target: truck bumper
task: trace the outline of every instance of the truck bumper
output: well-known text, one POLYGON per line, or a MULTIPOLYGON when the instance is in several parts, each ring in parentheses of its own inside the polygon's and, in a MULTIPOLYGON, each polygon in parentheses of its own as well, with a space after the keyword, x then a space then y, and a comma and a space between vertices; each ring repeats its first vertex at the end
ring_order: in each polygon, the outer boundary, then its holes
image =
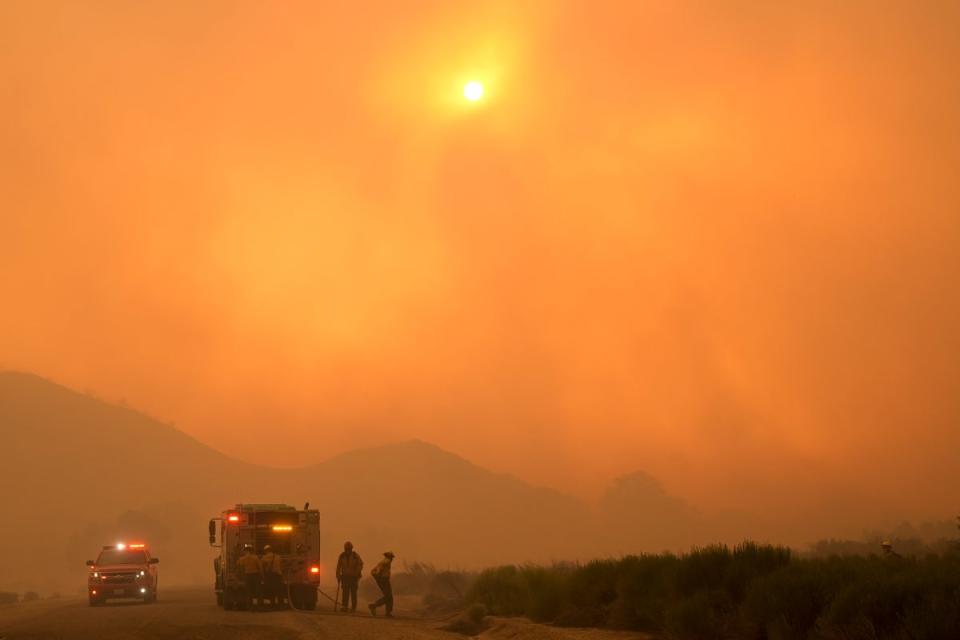
POLYGON ((133 598, 144 598, 152 592, 152 586, 145 584, 126 584, 122 585, 92 585, 88 587, 88 597, 103 600, 110 599, 133 598))

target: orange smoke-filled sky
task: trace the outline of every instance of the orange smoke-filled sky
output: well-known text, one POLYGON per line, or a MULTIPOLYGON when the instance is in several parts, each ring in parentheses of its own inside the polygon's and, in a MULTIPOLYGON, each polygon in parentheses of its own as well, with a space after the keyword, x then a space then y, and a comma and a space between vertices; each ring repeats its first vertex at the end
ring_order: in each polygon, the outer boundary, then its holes
POLYGON ((0 368, 28 370, 149 412, 232 456, 278 466, 306 464, 355 447, 414 437, 430 441, 490 468, 583 495, 594 495, 615 476, 642 468, 700 507, 763 506, 789 496, 809 508, 844 499, 869 511, 917 517, 956 507, 956 470, 960 457, 960 175, 960 4, 948 2, 699 2, 675 0, 584 2, 3 2, 0 16, 0 368), (485 83, 486 96, 475 105, 462 100, 462 86, 471 78, 485 83))

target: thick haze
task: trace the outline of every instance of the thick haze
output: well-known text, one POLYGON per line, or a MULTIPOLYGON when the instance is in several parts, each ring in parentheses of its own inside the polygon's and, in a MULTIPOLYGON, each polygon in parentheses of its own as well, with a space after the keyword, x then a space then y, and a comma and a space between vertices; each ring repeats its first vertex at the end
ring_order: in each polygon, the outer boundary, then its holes
POLYGON ((27 370, 147 411, 231 456, 275 466, 300 465, 381 441, 423 438, 490 468, 583 495, 596 495, 612 478, 642 469, 701 509, 778 506, 853 519, 922 517, 953 510, 960 449, 960 40, 960 4, 949 2, 519 2, 479 3, 3 2, 0 12, 0 369, 27 370), (465 103, 459 89, 471 77, 486 82, 487 100, 465 103))

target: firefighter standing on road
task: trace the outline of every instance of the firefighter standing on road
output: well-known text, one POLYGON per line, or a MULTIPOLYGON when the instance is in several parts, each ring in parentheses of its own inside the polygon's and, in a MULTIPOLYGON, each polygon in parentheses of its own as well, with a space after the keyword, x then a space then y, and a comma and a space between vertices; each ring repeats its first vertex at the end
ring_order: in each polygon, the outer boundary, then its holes
POLYGON ((262 605, 262 598, 259 593, 262 573, 262 567, 260 559, 255 554, 252 546, 248 545, 244 549, 244 554, 238 559, 238 565, 244 576, 244 581, 246 592, 246 598, 251 611, 253 608, 253 601, 255 597, 259 597, 262 605))
POLYGON ((344 545, 344 551, 339 555, 336 571, 336 577, 342 590, 342 611, 355 612, 357 604, 357 596, 359 580, 362 574, 363 562, 361 558, 353 549, 353 544, 348 540, 344 545))
POLYGON ((393 603, 393 599, 392 588, 390 582, 391 568, 391 564, 395 556, 392 551, 384 552, 384 559, 379 562, 371 572, 383 594, 381 598, 368 606, 372 615, 376 616, 376 610, 379 606, 384 605, 386 610, 385 617, 392 617, 393 603))
POLYGON ((278 601, 282 601, 282 560, 280 556, 273 551, 270 545, 265 545, 263 549, 264 551, 260 561, 263 574, 263 588, 264 586, 263 598, 268 599, 272 607, 277 605, 278 601))

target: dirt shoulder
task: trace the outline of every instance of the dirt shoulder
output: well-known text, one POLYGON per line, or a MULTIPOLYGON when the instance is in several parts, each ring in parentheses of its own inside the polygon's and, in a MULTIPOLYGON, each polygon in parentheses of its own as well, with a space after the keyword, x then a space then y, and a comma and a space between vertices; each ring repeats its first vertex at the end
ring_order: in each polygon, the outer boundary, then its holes
POLYGON ((477 637, 488 640, 652 640, 653 636, 638 632, 616 631, 597 629, 563 628, 535 623, 523 618, 491 618, 489 627, 477 637))

